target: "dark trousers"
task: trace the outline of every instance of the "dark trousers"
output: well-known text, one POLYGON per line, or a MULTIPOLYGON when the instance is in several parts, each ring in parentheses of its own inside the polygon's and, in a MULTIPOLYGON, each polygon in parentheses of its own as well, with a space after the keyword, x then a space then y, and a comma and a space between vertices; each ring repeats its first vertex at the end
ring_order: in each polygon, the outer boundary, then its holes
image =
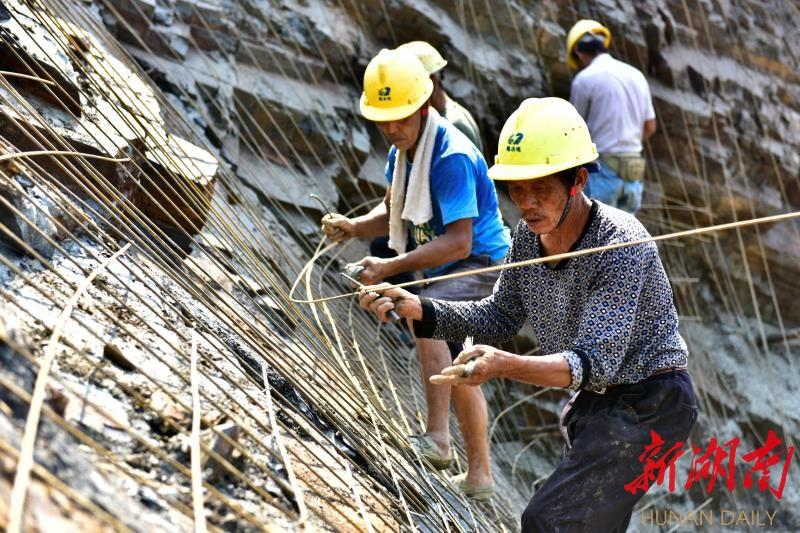
MULTIPOLYGON (((388 246, 389 236, 383 236, 373 239, 370 243, 370 255, 374 257, 385 258, 389 258, 396 257, 398 254, 388 246)), ((414 276, 412 272, 402 273, 387 278, 383 281, 396 285, 402 283, 414 281, 414 276)), ((415 248, 414 243, 409 236, 406 251, 410 251, 415 248)), ((418 288, 414 286, 407 288, 410 292, 418 293, 418 288)))
POLYGON ((644 464, 639 462, 639 457, 651 440, 650 430, 657 432, 665 442, 660 453, 666 452, 676 441, 685 441, 697 416, 697 405, 690 377, 686 371, 678 370, 651 377, 639 383, 609 388, 603 395, 581 390, 563 421, 571 446, 553 473, 531 499, 522 516, 522 532, 624 532, 629 524, 634 506, 645 492, 632 494, 623 487, 642 474, 644 464))

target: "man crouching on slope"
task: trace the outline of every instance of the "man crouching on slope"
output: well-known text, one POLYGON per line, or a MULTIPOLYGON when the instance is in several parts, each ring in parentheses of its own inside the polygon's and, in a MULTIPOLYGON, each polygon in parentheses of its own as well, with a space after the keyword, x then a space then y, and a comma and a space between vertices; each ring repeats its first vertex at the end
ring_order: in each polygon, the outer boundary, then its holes
MULTIPOLYGON (((478 385, 492 378, 512 379, 544 387, 562 387, 579 392, 562 412, 562 433, 566 441, 565 455, 551 476, 534 494, 522 516, 523 532, 625 531, 642 492, 630 493, 623 487, 642 473, 638 456, 651 441, 651 431, 658 433, 668 446, 686 439, 697 415, 696 401, 687 366, 687 346, 678 331, 678 320, 670 286, 654 242, 555 261, 504 270, 492 295, 477 302, 448 302, 414 295, 400 289, 385 289, 380 296, 362 291, 361 304, 384 320, 389 309, 413 320, 416 336, 456 340, 469 335, 482 342, 503 340, 516 333, 527 319, 532 325, 545 356, 525 357, 481 345, 463 354, 433 382, 451 385, 478 385)), ((583 193, 589 168, 598 156, 585 123, 572 105, 558 98, 527 99, 509 119, 502 132, 496 164, 488 171, 492 179, 508 181, 510 195, 522 215, 506 260, 512 262, 643 239, 650 235, 632 215, 587 198, 583 193)))
MULTIPOLYGON (((385 175, 389 185, 384 201, 366 215, 350 219, 337 215, 323 218, 323 231, 337 242, 354 237, 375 237, 389 234, 389 246, 400 255, 390 258, 367 257, 355 264, 362 267, 360 282, 374 284, 399 273, 421 271, 428 277, 496 264, 506 255, 510 239, 500 214, 494 185, 488 177, 486 163, 481 153, 461 131, 440 116, 430 104, 433 85, 421 61, 411 52, 400 50, 383 50, 366 67, 360 110, 366 118, 375 122, 391 143, 385 175), (407 225, 411 225, 412 251, 406 252, 407 225)), ((450 396, 466 444, 468 471, 453 480, 465 495, 477 499, 489 499, 493 492, 487 437, 488 410, 481 389, 476 387, 444 387, 432 385, 428 379, 452 363, 464 339, 453 337, 451 347, 444 341, 416 338, 428 411, 426 433, 410 437, 412 446, 436 468, 446 470, 452 463, 449 428, 450 396)), ((478 300, 491 294, 497 274, 485 274, 464 279, 429 284, 422 289, 423 296, 445 300, 478 300)))

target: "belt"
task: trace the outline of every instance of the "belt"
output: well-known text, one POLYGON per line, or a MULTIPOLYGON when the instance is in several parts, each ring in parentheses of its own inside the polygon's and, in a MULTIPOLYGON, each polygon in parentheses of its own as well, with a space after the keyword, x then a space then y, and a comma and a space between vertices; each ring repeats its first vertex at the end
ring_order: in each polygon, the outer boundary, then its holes
POLYGON ((656 371, 649 376, 644 380, 649 380, 649 379, 659 375, 664 374, 675 371, 686 371, 688 367, 671 367, 667 368, 664 368, 656 371))
POLYGON ((638 181, 644 178, 646 163, 639 152, 623 152, 619 153, 609 153, 601 154, 602 161, 622 179, 628 181, 638 181))
MULTIPOLYGON (((687 367, 683 366, 681 367, 670 367, 659 369, 652 373, 646 378, 640 381, 647 381, 652 380, 658 376, 674 372, 682 371, 686 371, 687 367)), ((597 391, 588 391, 600 395, 606 394, 605 393, 610 390, 619 387, 621 387, 632 384, 620 384, 616 385, 611 385, 603 388, 597 391)))

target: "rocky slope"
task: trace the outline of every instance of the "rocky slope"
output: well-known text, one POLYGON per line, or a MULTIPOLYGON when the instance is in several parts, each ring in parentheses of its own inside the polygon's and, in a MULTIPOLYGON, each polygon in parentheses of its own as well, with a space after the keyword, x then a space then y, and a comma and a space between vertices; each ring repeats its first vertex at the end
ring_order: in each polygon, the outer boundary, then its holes
MULTIPOLYGON (((792 2, 641 1, 565 2, 380 0, 372 3, 331 0, 104 0, 89 3, 0 3, 1 70, 33 75, 54 83, 8 77, 0 87, 0 132, 3 152, 63 148, 124 161, 42 158, 3 166, 1 225, 6 246, 0 280, 4 293, 1 378, 2 494, 9 493, 36 366, 51 341, 59 345, 28 498, 28 524, 36 530, 77 522, 90 528, 191 529, 191 352, 200 353, 206 517, 216 528, 244 529, 266 524, 288 530, 305 517, 315 528, 395 530, 413 522, 418 528, 511 529, 533 488, 549 474, 561 451, 554 425, 564 394, 504 384, 489 387, 494 467, 502 494, 493 506, 463 507, 442 479, 397 452, 391 443, 419 427, 423 401, 415 379, 416 363, 400 332, 378 327, 348 301, 322 306, 293 305, 286 299, 291 283, 317 246, 320 206, 307 195, 313 192, 338 211, 362 210, 382 194, 386 142, 356 113, 362 70, 378 49, 417 39, 429 40, 449 59, 443 82, 451 95, 473 111, 491 148, 503 121, 524 97, 569 94, 563 47, 566 31, 577 18, 594 17, 613 30, 612 52, 648 74, 660 128, 647 147, 650 164, 642 219, 654 234, 796 210, 800 207, 800 81, 798 62, 800 11, 792 2), (77 283, 123 242, 134 243, 85 293, 62 340, 49 338, 77 283), (59 491, 51 475, 70 487, 59 491)), ((672 281, 703 410, 692 443, 742 438, 742 451, 761 444, 770 428, 789 443, 798 435, 796 356, 800 350, 799 223, 787 222, 662 244, 662 256, 672 281)), ((777 522, 784 531, 800 528, 796 462, 781 501, 758 491, 653 490, 641 503, 660 510, 779 508, 777 522)), ((309 281, 313 294, 343 292, 331 271, 366 252, 363 243, 323 255, 309 281)), ((515 211, 506 199, 504 213, 513 227, 515 211)), ((685 479, 688 461, 680 462, 678 479, 685 479)), ((5 495, 0 502, 0 524, 7 512, 5 495)), ((632 529, 649 529, 634 516, 632 529)))

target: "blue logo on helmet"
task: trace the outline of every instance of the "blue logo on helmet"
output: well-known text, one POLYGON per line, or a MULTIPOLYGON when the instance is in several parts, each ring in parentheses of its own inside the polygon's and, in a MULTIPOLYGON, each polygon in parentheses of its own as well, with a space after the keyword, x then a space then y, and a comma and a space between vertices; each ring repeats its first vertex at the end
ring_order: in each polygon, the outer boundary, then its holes
POLYGON ((506 150, 512 152, 521 152, 521 147, 519 146, 524 136, 525 135, 522 133, 511 134, 507 141, 506 150))

